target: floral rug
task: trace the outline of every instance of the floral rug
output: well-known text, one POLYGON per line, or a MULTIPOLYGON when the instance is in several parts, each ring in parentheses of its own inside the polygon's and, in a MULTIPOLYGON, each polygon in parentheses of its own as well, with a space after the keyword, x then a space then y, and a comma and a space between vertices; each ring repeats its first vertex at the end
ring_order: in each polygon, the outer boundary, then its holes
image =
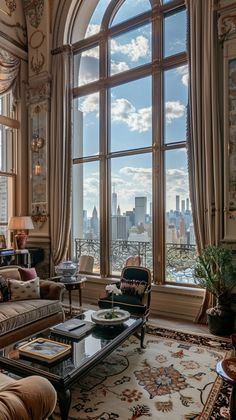
MULTIPOLYGON (((184 420, 229 419, 228 409, 231 387, 223 382, 216 374, 215 367, 217 362, 231 353, 230 341, 179 332, 149 326, 145 339, 146 349, 140 349, 138 339, 133 336, 103 361, 72 389, 72 402, 68 420, 129 420, 144 419, 151 417, 156 420, 184 420)), ((58 406, 52 419, 60 419, 58 406)))

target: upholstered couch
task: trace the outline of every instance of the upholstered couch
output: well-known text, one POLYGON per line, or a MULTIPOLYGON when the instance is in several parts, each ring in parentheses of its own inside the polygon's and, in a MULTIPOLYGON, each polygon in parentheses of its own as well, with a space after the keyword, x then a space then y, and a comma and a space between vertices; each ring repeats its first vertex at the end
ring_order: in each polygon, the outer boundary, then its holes
MULTIPOLYGON (((43 280, 37 279, 39 298, 37 298, 32 294, 33 298, 31 300, 29 293, 26 300, 23 295, 16 300, 12 300, 10 295, 8 300, 0 302, 0 348, 4 347, 19 339, 24 338, 64 320, 64 312, 62 306, 61 300, 65 287, 62 283, 58 283, 48 280, 43 280)), ((28 283, 26 280, 22 286, 22 268, 17 266, 6 266, 4 267, 0 267, 0 278, 3 283, 7 278, 7 284, 11 283, 14 284, 14 293, 21 291, 20 285, 24 289, 28 283), (19 289, 17 286, 19 280, 19 289)))
POLYGON ((57 399, 56 391, 49 381, 45 378, 38 376, 30 376, 26 378, 15 380, 4 374, 0 373, 0 420, 44 420, 48 418, 54 410, 57 399))

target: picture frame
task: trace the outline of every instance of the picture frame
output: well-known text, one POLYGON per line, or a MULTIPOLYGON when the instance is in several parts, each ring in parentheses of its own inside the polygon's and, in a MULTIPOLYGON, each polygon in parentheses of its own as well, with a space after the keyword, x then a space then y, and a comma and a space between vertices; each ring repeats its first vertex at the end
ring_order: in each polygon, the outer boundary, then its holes
POLYGON ((6 247, 6 240, 5 235, 0 235, 0 249, 5 249, 6 247))

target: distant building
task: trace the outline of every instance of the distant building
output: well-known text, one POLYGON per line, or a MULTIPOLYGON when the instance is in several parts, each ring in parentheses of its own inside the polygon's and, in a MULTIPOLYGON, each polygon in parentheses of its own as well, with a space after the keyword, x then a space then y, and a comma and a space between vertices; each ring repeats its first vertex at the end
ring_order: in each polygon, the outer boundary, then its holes
POLYGON ((180 210, 180 196, 178 195, 176 195, 176 212, 179 212, 180 210))
POLYGON ((144 226, 145 222, 147 205, 147 197, 135 197, 135 225, 137 226, 142 223, 144 226))

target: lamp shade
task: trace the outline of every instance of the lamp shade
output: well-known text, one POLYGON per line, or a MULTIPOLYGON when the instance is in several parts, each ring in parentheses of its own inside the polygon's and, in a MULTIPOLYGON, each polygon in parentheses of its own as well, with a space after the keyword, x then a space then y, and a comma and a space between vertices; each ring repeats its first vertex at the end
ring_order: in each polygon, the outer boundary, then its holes
POLYGON ((11 230, 29 230, 34 229, 34 226, 32 220, 30 216, 13 216, 15 217, 11 217, 11 218, 8 225, 8 229, 11 230))

